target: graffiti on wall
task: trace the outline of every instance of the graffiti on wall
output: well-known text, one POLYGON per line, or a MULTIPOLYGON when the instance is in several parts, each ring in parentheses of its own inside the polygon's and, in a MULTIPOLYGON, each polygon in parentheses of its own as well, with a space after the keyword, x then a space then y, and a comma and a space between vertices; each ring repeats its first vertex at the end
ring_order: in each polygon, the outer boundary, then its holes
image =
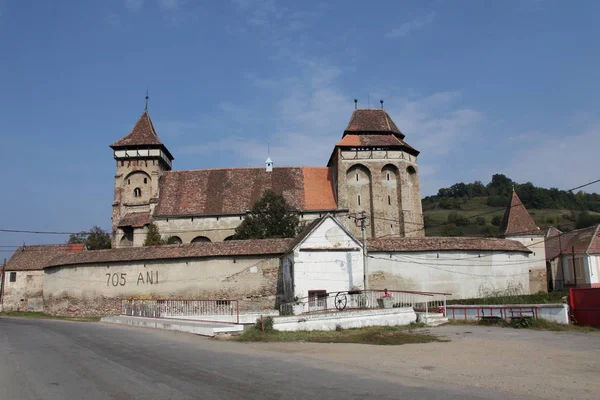
POLYGON ((136 286, 143 285, 153 285, 159 283, 159 276, 158 271, 146 271, 146 273, 140 272, 137 276, 133 278, 128 280, 128 273, 106 273, 107 279, 106 286, 109 287, 125 286, 129 284, 135 284, 136 286))

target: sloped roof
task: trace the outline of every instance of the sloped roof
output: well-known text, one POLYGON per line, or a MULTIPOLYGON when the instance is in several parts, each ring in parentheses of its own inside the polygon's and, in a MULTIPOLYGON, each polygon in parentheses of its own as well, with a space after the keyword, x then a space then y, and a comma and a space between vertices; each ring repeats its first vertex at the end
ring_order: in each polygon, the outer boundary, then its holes
POLYGON ((135 212, 133 213, 127 213, 119 220, 118 227, 129 227, 129 226, 137 228, 150 224, 151 220, 150 213, 148 212, 135 212))
POLYGON ((355 133, 365 134, 372 133, 394 133, 403 139, 405 135, 400 131, 386 111, 383 109, 355 109, 351 117, 349 123, 343 135, 355 133))
POLYGON ((524 235, 537 234, 543 234, 543 233, 534 221, 522 203, 515 190, 513 190, 510 204, 507 206, 502 223, 500 227, 500 236, 524 235))
POLYGON ((57 257, 73 253, 81 253, 85 248, 85 244, 64 244, 62 245, 42 245, 22 246, 17 249, 5 266, 5 270, 25 271, 26 270, 40 270, 46 267, 57 257))
POLYGON ((291 242, 295 239, 263 239, 259 240, 234 240, 222 242, 209 242, 175 245, 167 245, 143 247, 132 247, 115 249, 88 251, 76 254, 69 254, 54 258, 47 267, 80 264, 92 264, 112 262, 125 262, 164 259, 198 258, 209 257, 281 255, 287 252, 291 242))
POLYGON ((549 232, 546 236, 545 245, 546 243, 546 253, 547 259, 554 259, 561 254, 573 254, 573 250, 577 254, 600 254, 600 224, 564 233, 549 232))
POLYGON ((328 168, 290 167, 280 167, 268 172, 263 168, 241 168, 174 171, 165 173, 159 182, 160 197, 153 216, 168 217, 202 215, 243 214, 259 199, 265 189, 270 189, 283 195, 292 208, 305 211, 336 210, 336 206, 332 183, 329 176, 328 168))
POLYGON ((129 134, 111 145, 112 148, 119 147, 135 146, 158 145, 164 145, 159 139, 147 110, 145 110, 140 117, 129 134))
POLYGON ((408 252, 431 251, 504 251, 531 253, 529 249, 518 241, 493 238, 448 237, 425 237, 423 238, 382 238, 368 239, 367 246, 369 252, 408 252))
POLYGON ((418 155, 419 151, 415 149, 397 136, 393 134, 373 134, 369 135, 351 134, 346 134, 337 144, 338 147, 394 147, 403 148, 413 155, 418 155))

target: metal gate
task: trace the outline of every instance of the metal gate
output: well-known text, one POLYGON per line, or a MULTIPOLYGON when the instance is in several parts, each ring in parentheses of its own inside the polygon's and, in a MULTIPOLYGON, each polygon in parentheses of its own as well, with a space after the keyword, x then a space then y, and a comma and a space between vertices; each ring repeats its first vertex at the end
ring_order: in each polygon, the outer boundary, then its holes
POLYGON ((587 325, 595 327, 600 327, 600 288, 571 288, 569 291, 569 301, 572 315, 575 321, 579 325, 587 325))

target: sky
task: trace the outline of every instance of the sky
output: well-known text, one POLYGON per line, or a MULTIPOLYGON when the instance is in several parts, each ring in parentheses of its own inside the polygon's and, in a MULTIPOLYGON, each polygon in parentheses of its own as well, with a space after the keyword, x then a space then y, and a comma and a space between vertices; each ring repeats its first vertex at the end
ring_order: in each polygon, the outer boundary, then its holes
MULTIPOLYGON (((147 87, 150 114, 159 136, 174 156, 174 170, 188 169, 263 166, 269 149, 275 166, 325 166, 336 142, 341 138, 357 99, 359 108, 378 107, 380 99, 410 145, 421 151, 418 162, 423 197, 458 182, 489 181, 494 173, 504 173, 517 182, 566 189, 600 178, 600 132, 599 25, 600 2, 543 0, 469 1, 416 0, 340 1, 227 0, 219 1, 166 0, 58 0, 54 1, 0 0, 0 167, 3 172, 0 187, 0 229, 75 232, 97 225, 110 231, 115 165, 109 145, 127 134, 143 112, 147 87)), ((20 244, 64 243, 69 235, 43 235, 0 232, 0 260, 20 244)), ((600 183, 586 188, 590 192, 600 192, 600 183)))

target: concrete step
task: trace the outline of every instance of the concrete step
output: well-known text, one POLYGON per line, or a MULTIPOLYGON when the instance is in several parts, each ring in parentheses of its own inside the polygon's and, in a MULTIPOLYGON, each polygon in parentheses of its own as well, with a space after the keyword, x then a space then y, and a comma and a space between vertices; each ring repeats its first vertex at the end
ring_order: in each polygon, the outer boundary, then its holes
POLYGON ((243 325, 202 322, 190 320, 155 318, 136 317, 128 316, 109 316, 101 319, 102 322, 144 327, 150 328, 170 330, 197 334, 199 335, 213 337, 218 334, 229 333, 241 333, 244 329, 243 325))

